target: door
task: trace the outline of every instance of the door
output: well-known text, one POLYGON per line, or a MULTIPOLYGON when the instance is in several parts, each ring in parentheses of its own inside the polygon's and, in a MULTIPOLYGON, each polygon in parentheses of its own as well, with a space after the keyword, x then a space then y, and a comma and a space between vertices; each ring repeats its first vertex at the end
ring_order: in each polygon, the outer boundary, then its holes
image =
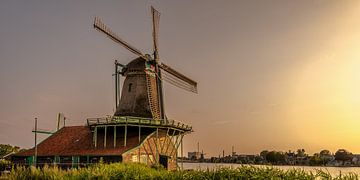
POLYGON ((168 156, 160 155, 160 160, 159 158, 160 161, 159 162, 164 168, 168 169, 168 156))

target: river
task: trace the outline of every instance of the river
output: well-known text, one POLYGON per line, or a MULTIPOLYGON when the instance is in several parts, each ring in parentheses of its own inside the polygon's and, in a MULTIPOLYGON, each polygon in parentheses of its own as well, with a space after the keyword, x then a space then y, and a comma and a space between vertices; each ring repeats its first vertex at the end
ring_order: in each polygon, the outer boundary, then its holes
MULTIPOLYGON (((326 171, 324 172, 328 171, 331 175, 336 176, 340 174, 340 172, 343 174, 351 173, 355 173, 360 175, 360 167, 331 167, 311 166, 272 166, 283 170, 296 169, 302 169, 308 171, 316 172, 316 169, 326 171)), ((209 169, 214 169, 222 167, 227 167, 234 168, 239 167, 242 165, 240 164, 235 164, 215 163, 183 163, 183 167, 185 170, 188 169, 204 170, 209 169)), ((266 167, 266 165, 254 165, 252 166, 259 167, 266 167)), ((181 167, 181 163, 179 163, 180 168, 181 167)))

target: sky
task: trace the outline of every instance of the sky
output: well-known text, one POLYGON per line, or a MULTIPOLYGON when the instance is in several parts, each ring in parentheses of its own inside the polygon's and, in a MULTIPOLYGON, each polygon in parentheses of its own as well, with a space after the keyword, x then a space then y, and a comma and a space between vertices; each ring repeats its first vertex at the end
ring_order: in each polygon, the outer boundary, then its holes
MULTIPOLYGON (((96 15, 119 36, 143 52, 150 53, 152 46, 150 6, 154 6, 161 14, 160 22, 159 45, 160 60, 198 82, 198 94, 190 93, 169 84, 164 85, 166 113, 169 118, 192 124, 194 132, 184 137, 184 151, 196 151, 198 141, 207 156, 218 156, 224 150, 229 155, 233 145, 237 154, 256 154, 265 149, 286 151, 304 148, 310 155, 325 148, 333 152, 342 147, 354 153, 360 153, 360 78, 360 1, 344 0, 309 0, 295 1, 273 0, 181 1, 152 0, 106 1, 82 0, 75 1, 37 0, 0 0, 0 143, 29 148, 33 146, 34 138, 31 131, 34 126, 34 118, 38 117, 38 126, 43 129, 55 130, 57 113, 62 112, 68 118, 67 125, 85 125, 86 118, 110 116, 114 113, 114 98, 113 65, 115 58, 124 64, 137 57, 91 27, 96 15)), ((48 137, 42 134, 41 139, 48 137)))

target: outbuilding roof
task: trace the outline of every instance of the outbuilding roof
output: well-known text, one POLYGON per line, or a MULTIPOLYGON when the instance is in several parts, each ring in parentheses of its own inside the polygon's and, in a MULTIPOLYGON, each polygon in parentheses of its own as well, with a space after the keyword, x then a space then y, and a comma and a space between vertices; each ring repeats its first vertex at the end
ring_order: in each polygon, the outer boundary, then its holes
MULTIPOLYGON (((118 145, 117 147, 109 147, 105 148, 103 147, 99 147, 95 148, 93 144, 93 136, 89 126, 70 126, 68 127, 64 127, 37 145, 37 156, 66 156, 89 155, 120 155, 129 150, 135 147, 139 144, 138 136, 133 135, 129 134, 127 138, 127 143, 126 147, 122 145, 118 145)), ((34 148, 14 154, 14 156, 34 156, 34 148)))

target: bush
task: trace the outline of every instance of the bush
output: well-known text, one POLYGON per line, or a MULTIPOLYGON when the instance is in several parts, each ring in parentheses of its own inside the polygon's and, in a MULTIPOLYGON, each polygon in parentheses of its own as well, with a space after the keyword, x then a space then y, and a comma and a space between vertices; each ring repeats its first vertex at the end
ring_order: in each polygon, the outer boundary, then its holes
POLYGON ((6 170, 6 169, 11 167, 11 162, 6 160, 0 160, 0 172, 1 172, 5 170, 6 170))

